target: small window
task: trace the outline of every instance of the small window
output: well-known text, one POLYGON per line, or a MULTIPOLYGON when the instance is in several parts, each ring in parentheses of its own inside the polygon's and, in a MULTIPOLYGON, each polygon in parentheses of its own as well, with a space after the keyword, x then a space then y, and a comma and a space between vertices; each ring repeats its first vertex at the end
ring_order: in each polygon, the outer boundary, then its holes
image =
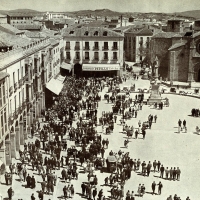
POLYGON ((98 31, 95 31, 94 34, 94 36, 98 36, 98 31))
POLYGON ((89 32, 87 30, 84 35, 88 36, 89 34, 89 32))
POLYGON ((103 34, 103 36, 107 36, 107 31, 104 31, 103 34))
POLYGON ((74 34, 74 31, 70 31, 69 34, 74 34))

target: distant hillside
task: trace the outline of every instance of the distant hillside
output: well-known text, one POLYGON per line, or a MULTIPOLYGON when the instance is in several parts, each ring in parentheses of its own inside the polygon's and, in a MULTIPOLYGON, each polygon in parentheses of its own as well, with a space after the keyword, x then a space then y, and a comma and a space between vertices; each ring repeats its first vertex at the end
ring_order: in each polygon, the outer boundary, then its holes
POLYGON ((1 15, 2 14, 15 13, 30 13, 35 14, 40 13, 42 12, 30 9, 16 9, 14 10, 0 10, 1 15))
POLYGON ((70 14, 73 14, 77 16, 78 15, 82 16, 84 15, 86 16, 87 14, 87 16, 91 15, 96 16, 121 16, 119 15, 124 14, 119 12, 108 10, 110 9, 99 9, 97 10, 85 10, 70 12, 70 14))
POLYGON ((192 10, 192 11, 178 12, 175 14, 182 16, 193 17, 191 18, 199 19, 200 17, 200 10, 192 10))

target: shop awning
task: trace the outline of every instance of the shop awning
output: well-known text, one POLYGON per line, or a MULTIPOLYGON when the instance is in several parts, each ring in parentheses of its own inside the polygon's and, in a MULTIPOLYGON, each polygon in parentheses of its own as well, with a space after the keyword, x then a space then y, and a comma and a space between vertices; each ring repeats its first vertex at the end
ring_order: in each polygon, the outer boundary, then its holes
POLYGON ((82 66, 82 70, 85 71, 107 71, 116 70, 120 70, 120 65, 118 64, 83 64, 82 66))
POLYGON ((53 78, 46 84, 46 88, 52 92, 57 95, 59 95, 63 87, 63 83, 53 78))
POLYGON ((71 71, 72 67, 71 64, 63 62, 61 65, 61 68, 66 69, 70 71, 71 71))
POLYGON ((57 75, 59 76, 55 79, 63 83, 65 79, 65 76, 57 75))

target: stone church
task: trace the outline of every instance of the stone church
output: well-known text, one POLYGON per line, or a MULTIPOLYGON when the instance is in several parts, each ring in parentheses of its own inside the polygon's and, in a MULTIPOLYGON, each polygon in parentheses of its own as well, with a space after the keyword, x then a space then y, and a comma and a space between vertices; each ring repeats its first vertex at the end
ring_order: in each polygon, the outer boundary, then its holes
POLYGON ((174 19, 168 21, 167 28, 167 32, 161 32, 153 36, 151 40, 151 58, 152 68, 157 64, 159 77, 163 80, 173 81, 190 82, 200 82, 200 20, 195 21, 193 27, 190 28, 191 30, 184 31, 183 24, 181 20, 174 19))

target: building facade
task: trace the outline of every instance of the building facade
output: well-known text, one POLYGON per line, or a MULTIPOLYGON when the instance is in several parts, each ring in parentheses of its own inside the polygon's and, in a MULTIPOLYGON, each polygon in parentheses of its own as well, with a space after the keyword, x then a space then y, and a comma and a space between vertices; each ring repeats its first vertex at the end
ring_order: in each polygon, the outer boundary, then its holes
POLYGON ((73 29, 68 28, 64 29, 62 34, 66 44, 65 53, 66 51, 66 62, 71 64, 73 73, 77 75, 85 75, 100 76, 107 75, 111 76, 120 74, 120 69, 122 68, 124 60, 123 55, 123 35, 107 29, 106 28, 92 27, 84 27, 78 28, 73 29))
POLYGON ((140 63, 148 56, 150 48, 150 41, 153 34, 151 30, 146 28, 142 29, 139 29, 139 30, 133 27, 128 30, 125 31, 124 35, 125 37, 124 42, 125 60, 128 61, 140 63))
POLYGON ((24 142, 30 132, 31 127, 34 121, 36 121, 41 115, 41 111, 45 109, 45 95, 46 85, 59 74, 61 61, 64 60, 64 44, 62 37, 56 37, 52 39, 48 38, 38 40, 26 46, 4 53, 0 55, 1 65, 0 63, 1 90, 2 95, 0 101, 1 105, 2 103, 0 114, 2 114, 1 119, 2 132, 1 137, 2 146, 1 150, 5 155, 3 162, 7 164, 11 163, 11 159, 16 157, 16 152, 24 142), (4 99, 6 95, 6 102, 4 99), (6 110, 6 115, 4 114, 6 110))

